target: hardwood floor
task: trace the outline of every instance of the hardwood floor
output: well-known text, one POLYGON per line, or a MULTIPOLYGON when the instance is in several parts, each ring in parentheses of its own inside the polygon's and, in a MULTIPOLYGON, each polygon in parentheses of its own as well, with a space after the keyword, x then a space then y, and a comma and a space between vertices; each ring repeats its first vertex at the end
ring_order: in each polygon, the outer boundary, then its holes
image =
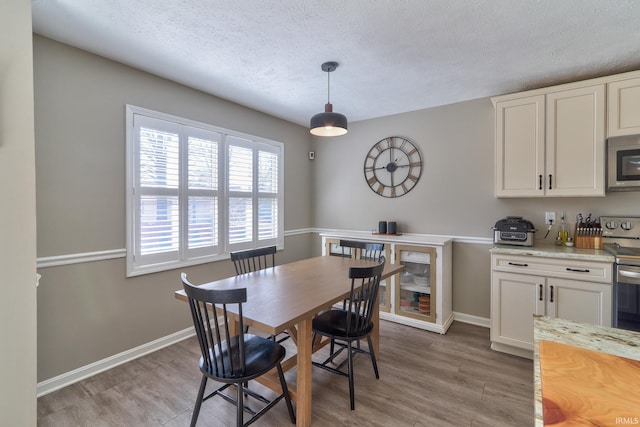
MULTIPOLYGON (((313 426, 394 426, 429 427, 532 426, 534 422, 533 370, 532 361, 492 351, 489 347, 489 329, 455 322, 445 336, 393 323, 382 321, 379 360, 380 380, 376 380, 368 355, 358 355, 355 360, 356 411, 349 411, 348 380, 315 367, 313 371, 313 426)), ((38 403, 38 426, 188 426, 201 376, 197 367, 198 349, 195 337, 181 342, 39 398, 38 403)), ((214 398, 203 403, 198 426, 234 426, 236 408, 219 398, 214 398)), ((280 402, 254 425, 263 426, 290 426, 285 404, 280 402)), ((295 383, 295 369, 286 374, 288 381, 295 383)), ((326 354, 326 348, 313 357, 318 360, 326 354)))

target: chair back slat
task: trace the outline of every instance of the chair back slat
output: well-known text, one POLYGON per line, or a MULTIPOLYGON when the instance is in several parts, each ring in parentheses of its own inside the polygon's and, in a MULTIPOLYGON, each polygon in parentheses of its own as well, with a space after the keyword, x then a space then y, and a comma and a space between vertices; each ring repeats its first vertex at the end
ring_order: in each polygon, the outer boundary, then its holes
POLYGON ((237 275, 245 274, 275 266, 276 245, 267 247, 234 252, 230 254, 237 275))
POLYGON ((229 328, 230 322, 237 320, 230 318, 228 306, 237 304, 239 331, 244 331, 244 323, 242 313, 242 303, 247 302, 247 295, 246 288, 222 290, 203 289, 192 284, 188 280, 186 274, 181 274, 184 289, 189 301, 193 321, 201 352, 201 362, 208 372, 218 377, 229 378, 243 375, 245 371, 245 351, 244 334, 232 335, 229 328))
POLYGON ((380 257, 384 255, 384 244, 358 241, 344 240, 340 240, 339 245, 342 251, 342 256, 353 256, 353 251, 355 251, 355 258, 360 259, 377 261, 380 257), (344 249, 349 249, 348 254, 344 249))
POLYGON ((365 328, 371 324, 373 311, 377 298, 381 277, 385 262, 385 256, 379 257, 379 264, 373 267, 351 267, 349 270, 349 277, 351 280, 351 286, 350 295, 346 306, 351 313, 347 318, 347 335, 365 328))

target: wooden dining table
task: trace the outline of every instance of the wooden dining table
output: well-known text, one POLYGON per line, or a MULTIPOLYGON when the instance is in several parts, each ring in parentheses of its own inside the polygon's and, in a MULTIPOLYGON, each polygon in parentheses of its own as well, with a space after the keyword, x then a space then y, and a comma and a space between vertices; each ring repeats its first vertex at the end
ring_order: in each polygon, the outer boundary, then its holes
MULTIPOLYGON (((243 319, 245 324, 273 336, 287 330, 297 346, 297 354, 290 357, 283 362, 284 371, 297 367, 296 385, 289 385, 289 392, 296 405, 296 426, 311 426, 312 402, 312 354, 328 343, 328 340, 312 342, 312 321, 315 315, 349 296, 351 284, 348 273, 350 267, 360 267, 373 266, 375 262, 334 256, 320 256, 280 265, 255 272, 202 284, 201 287, 208 289, 247 288, 247 302, 243 304, 243 319)), ((374 328, 371 338, 376 355, 379 355, 379 312, 377 304, 373 314, 374 328)), ((274 371, 260 378, 261 383, 275 390, 280 391, 280 384, 274 371)), ((405 266, 386 262, 381 279, 388 278, 402 270, 405 266)), ((188 301, 183 289, 175 291, 175 298, 188 301)))

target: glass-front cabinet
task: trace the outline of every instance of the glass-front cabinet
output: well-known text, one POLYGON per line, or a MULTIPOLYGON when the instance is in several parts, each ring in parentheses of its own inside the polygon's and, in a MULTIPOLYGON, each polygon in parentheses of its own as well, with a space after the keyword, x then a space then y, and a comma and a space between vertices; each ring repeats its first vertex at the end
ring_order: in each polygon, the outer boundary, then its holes
POLYGON ((380 319, 387 320, 444 334, 453 320, 451 278, 452 239, 446 236, 430 235, 381 235, 368 232, 346 231, 322 232, 322 255, 360 258, 358 250, 340 247, 340 239, 384 244, 384 254, 388 262, 405 265, 403 271, 381 282, 379 297, 380 303, 380 319))
POLYGON ((398 274, 396 278, 396 297, 395 314, 410 317, 425 321, 434 322, 436 312, 431 303, 436 301, 436 286, 430 286, 436 283, 436 265, 431 262, 436 259, 436 250, 432 247, 424 247, 401 245, 395 245, 395 263, 403 264, 405 268, 403 272, 398 274))
MULTIPOLYGON (((350 258, 360 259, 361 254, 357 249, 346 247, 340 247, 340 239, 334 238, 326 238, 324 245, 324 251, 326 255, 333 256, 352 257, 350 258)), ((379 293, 379 298, 380 310, 386 312, 390 312, 390 297, 391 287, 389 286, 390 280, 382 280, 380 284, 379 293)), ((390 244, 383 244, 383 254, 388 261, 390 258, 390 244)))

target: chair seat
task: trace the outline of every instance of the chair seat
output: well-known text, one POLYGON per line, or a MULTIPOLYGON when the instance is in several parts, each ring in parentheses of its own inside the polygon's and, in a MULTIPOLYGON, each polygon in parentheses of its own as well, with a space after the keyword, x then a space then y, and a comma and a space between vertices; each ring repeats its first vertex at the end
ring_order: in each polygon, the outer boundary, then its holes
POLYGON ((232 350, 234 370, 229 369, 228 342, 225 341, 222 348, 223 355, 222 356, 216 351, 215 358, 219 367, 225 361, 225 370, 220 369, 216 374, 215 369, 206 367, 204 363, 204 359, 200 357, 200 368, 202 372, 213 379, 223 382, 237 382, 239 379, 244 381, 252 379, 262 375, 275 367, 285 356, 286 352, 285 348, 276 342, 269 339, 249 334, 244 334, 245 346, 245 358, 246 369, 242 371, 240 362, 236 357, 241 353, 238 351, 239 337, 235 336, 230 339, 232 350))
POLYGON ((373 330, 373 324, 370 323, 361 328, 352 329, 347 334, 347 321, 350 316, 351 325, 356 325, 356 314, 347 310, 334 309, 322 313, 313 319, 312 326, 313 330, 323 335, 338 339, 357 339, 367 335, 373 330))

